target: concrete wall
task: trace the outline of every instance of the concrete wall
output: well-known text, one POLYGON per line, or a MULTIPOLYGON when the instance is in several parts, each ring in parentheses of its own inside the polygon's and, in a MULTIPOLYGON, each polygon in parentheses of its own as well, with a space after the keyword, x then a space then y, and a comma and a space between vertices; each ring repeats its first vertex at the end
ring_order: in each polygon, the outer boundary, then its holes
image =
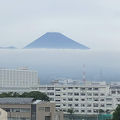
POLYGON ((47 116, 50 117, 50 120, 54 120, 55 112, 55 104, 53 103, 46 102, 48 103, 44 102, 41 102, 37 104, 36 109, 36 119, 39 120, 45 120, 46 115, 47 116), (50 108, 50 111, 47 111, 44 109, 49 108, 50 108))
POLYGON ((7 120, 7 112, 0 108, 0 120, 7 120))

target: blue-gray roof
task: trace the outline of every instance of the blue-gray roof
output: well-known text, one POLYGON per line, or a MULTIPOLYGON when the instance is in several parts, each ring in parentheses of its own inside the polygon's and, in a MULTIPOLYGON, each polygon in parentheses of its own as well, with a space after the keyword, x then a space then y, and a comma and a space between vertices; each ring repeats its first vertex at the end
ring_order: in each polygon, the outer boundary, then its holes
POLYGON ((32 103, 34 99, 32 98, 0 98, 0 104, 32 104, 32 103))

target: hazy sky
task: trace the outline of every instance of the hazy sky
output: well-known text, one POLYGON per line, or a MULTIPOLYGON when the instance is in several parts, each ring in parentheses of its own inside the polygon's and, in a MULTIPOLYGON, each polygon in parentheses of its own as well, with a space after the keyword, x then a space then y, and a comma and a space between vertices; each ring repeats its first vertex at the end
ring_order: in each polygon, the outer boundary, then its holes
POLYGON ((112 49, 120 49, 120 0, 0 0, 0 46, 7 46, 12 45, 20 48, 23 47, 29 43, 42 35, 47 32, 60 32, 73 39, 93 49, 105 49, 103 50, 112 49))

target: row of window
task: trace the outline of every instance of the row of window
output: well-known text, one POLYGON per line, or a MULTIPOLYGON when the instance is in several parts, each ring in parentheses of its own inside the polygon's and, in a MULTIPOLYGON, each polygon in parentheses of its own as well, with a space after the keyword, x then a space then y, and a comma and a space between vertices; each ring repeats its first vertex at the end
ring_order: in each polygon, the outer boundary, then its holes
MULTIPOLYGON (((87 90, 91 90, 89 91, 94 90, 99 90, 99 88, 88 88, 80 87, 82 88, 76 87, 64 87, 63 90, 69 89, 67 90, 74 89, 87 90)), ((53 87, 47 87, 47 90, 50 90, 61 91, 61 89, 58 89, 57 87, 57 89, 53 87)))
MULTIPOLYGON (((78 98, 72 99, 74 98, 66 98, 68 99, 64 98, 62 100, 64 101, 102 101, 100 102, 105 101, 112 102, 112 98, 105 98, 107 99, 103 98, 85 98, 87 99, 83 98, 79 99, 78 98)), ((62 99, 56 99, 55 101, 62 101, 60 100, 62 99)), ((50 100, 54 101, 54 100, 54 98, 50 98, 50 100)), ((118 99, 119 100, 120 102, 120 99, 118 99)))
MULTIPOLYGON (((103 102, 105 99, 94 98, 90 98, 84 99, 84 98, 80 100, 82 101, 91 101, 89 102, 94 101, 99 101, 103 102)), ((79 99, 78 98, 72 99, 74 98, 70 98, 68 99, 64 98, 63 101, 79 101, 79 99)), ((54 101, 58 102, 62 101, 60 99, 56 99, 56 101, 54 98, 50 98, 50 101, 54 101)), ((112 99, 108 100, 105 101, 107 101, 109 102, 110 101, 111 103, 112 99)), ((118 99, 117 102, 120 102, 120 99, 118 99)))
POLYGON ((3 108, 5 111, 10 112, 30 112, 30 109, 28 108, 3 108))
MULTIPOLYGON (((99 113, 99 109, 87 110, 83 109, 81 110, 75 109, 74 112, 87 113, 85 112, 90 113, 99 113)), ((67 112, 67 110, 65 109, 62 110, 65 112, 67 112)), ((108 109, 107 111, 112 111, 108 109)))
POLYGON ((120 94, 120 91, 111 91, 112 94, 120 94))
MULTIPOLYGON (((87 96, 85 95, 90 96, 105 96, 105 94, 103 93, 98 94, 100 93, 82 93, 84 92, 80 93, 76 92, 75 93, 69 92, 67 93, 63 93, 63 95, 67 95, 70 96, 72 95, 77 96, 81 95, 79 96, 87 96)), ((56 95, 55 94, 54 92, 47 92, 47 95, 53 95, 57 96, 61 96, 61 95, 57 93, 56 95)))
POLYGON ((75 105, 71 104, 63 104, 64 108, 65 106, 72 107, 106 107, 104 106, 108 107, 112 107, 112 104, 100 104, 94 103, 92 104, 86 104, 88 105, 84 104, 73 104, 75 105))

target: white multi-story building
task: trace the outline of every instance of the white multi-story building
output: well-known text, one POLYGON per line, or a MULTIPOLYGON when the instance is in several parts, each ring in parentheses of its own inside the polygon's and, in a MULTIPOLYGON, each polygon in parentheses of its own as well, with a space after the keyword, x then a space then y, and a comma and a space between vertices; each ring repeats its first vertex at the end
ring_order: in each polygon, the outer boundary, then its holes
POLYGON ((51 101, 56 103, 56 108, 59 110, 63 110, 66 114, 67 112, 67 110, 72 108, 75 112, 77 114, 97 114, 101 111, 100 110, 107 112, 111 112, 116 108, 119 103, 120 105, 120 85, 116 86, 113 84, 106 84, 106 82, 93 82, 79 83, 73 82, 72 84, 66 83, 58 84, 60 83, 55 82, 55 84, 51 85, 39 85, 41 86, 37 89, 40 91, 45 93, 50 97, 51 101))
POLYGON ((40 84, 39 81, 38 76, 38 72, 30 70, 24 67, 23 68, 13 69, 0 69, 0 89, 9 89, 13 88, 13 89, 17 88, 15 89, 23 88, 36 87, 40 84))
POLYGON ((39 91, 47 94, 50 98, 51 102, 55 102, 56 104, 56 109, 64 111, 64 113, 67 113, 68 109, 70 109, 72 108, 76 114, 97 114, 101 111, 99 110, 111 112, 116 108, 119 103, 120 105, 120 83, 114 83, 108 84, 105 82, 79 82, 68 80, 66 80, 66 82, 59 81, 55 81, 51 84, 45 85, 40 85, 40 83, 38 79, 38 74, 36 71, 32 71, 27 69, 22 69, 24 68, 20 69, 0 69, 0 93, 3 92, 18 92, 20 93, 34 91, 39 91))

